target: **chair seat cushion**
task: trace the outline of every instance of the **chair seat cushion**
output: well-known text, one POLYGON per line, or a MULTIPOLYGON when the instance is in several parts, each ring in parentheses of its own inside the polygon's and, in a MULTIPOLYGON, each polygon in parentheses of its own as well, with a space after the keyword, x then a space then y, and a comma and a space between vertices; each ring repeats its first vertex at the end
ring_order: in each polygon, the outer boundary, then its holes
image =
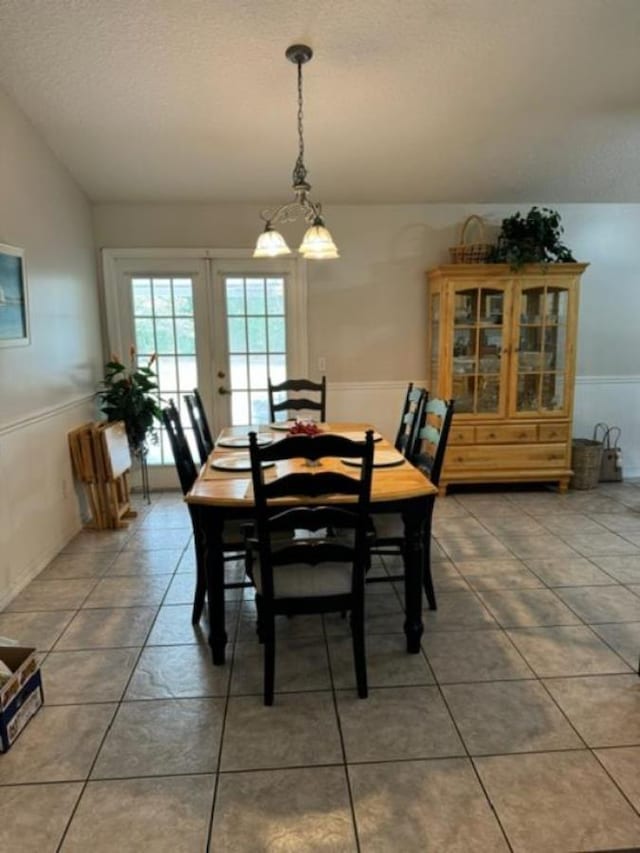
MULTIPOLYGON (((273 575, 274 579, 274 598, 278 599, 289 598, 313 598, 334 595, 343 595, 351 593, 352 567, 349 563, 334 563, 326 562, 315 566, 303 563, 278 566, 274 567, 273 575)), ((262 593, 261 566, 258 558, 252 568, 254 586, 258 592, 262 593)))

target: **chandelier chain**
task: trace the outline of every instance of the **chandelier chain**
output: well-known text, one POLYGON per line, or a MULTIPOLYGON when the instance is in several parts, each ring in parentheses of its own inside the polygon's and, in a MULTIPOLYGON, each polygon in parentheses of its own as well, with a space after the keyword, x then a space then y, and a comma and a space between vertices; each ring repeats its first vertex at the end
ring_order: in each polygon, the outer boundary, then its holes
POLYGON ((299 142, 299 151, 293 173, 293 179, 294 185, 306 183, 307 171, 304 162, 304 147, 303 124, 303 94, 302 71, 302 64, 299 60, 297 63, 298 75, 297 74, 298 81, 297 85, 298 91, 298 104, 297 119, 299 142))

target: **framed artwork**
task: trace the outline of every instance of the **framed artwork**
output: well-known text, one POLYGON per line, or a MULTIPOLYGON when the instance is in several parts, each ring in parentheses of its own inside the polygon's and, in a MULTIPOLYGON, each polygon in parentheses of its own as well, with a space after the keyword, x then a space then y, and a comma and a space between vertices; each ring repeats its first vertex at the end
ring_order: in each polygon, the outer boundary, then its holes
POLYGON ((24 254, 24 250, 6 245, 0 243, 0 347, 28 345, 30 341, 29 332, 28 301, 24 254))

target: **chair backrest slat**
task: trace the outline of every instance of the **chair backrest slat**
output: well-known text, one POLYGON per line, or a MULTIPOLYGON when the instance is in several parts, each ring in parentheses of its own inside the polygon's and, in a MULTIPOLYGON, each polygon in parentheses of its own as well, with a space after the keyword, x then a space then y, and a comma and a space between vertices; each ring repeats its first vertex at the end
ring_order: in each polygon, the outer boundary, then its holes
POLYGON ((268 387, 270 414, 271 421, 275 420, 277 412, 286 411, 296 411, 307 410, 319 413, 319 421, 326 421, 326 377, 322 376, 321 382, 317 382, 304 378, 286 380, 280 383, 272 383, 269 378, 268 387), (318 393, 318 399, 313 399, 306 397, 289 397, 289 392, 299 392, 302 391, 312 391, 318 393), (282 393, 286 395, 282 400, 278 399, 282 393))
POLYGON ((421 412, 424 404, 428 398, 428 392, 422 388, 414 387, 413 383, 409 383, 406 394, 395 444, 396 449, 409 459, 414 455, 421 412))

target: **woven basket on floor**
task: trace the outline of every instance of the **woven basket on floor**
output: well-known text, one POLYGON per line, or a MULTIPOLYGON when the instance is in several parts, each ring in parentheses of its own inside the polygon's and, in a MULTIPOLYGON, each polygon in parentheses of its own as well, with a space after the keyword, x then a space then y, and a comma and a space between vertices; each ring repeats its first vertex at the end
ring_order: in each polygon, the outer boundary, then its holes
POLYGON ((452 264, 471 263, 481 263, 485 262, 492 248, 492 244, 486 242, 484 223, 481 217, 475 214, 468 217, 462 225, 459 244, 449 249, 450 256, 452 264), (477 223, 480 240, 479 242, 466 242, 466 234, 468 226, 474 221, 477 223))
POLYGON ((571 466, 574 472, 570 484, 571 488, 582 490, 594 489, 599 481, 600 471, 603 449, 603 442, 587 439, 572 439, 572 459, 571 466))

